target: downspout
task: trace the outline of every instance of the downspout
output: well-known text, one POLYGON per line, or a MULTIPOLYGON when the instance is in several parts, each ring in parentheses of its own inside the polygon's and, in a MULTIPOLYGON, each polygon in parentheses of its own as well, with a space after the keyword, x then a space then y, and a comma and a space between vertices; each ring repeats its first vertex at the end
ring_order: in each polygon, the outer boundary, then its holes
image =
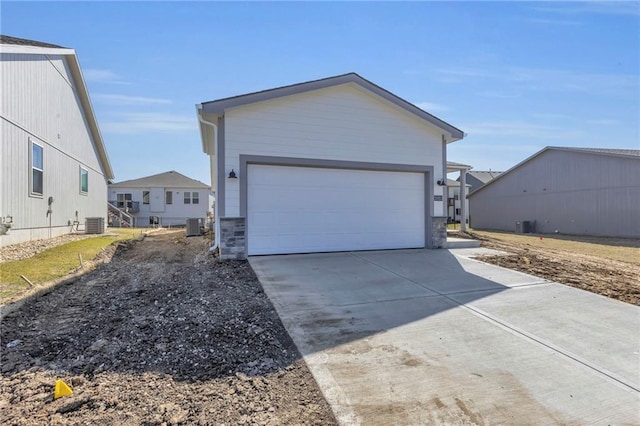
MULTIPOLYGON (((214 141, 214 154, 217 158, 218 152, 218 127, 215 123, 208 121, 203 118, 201 114, 202 110, 202 104, 196 104, 196 112, 199 122, 203 125, 209 126, 213 129, 214 141)), ((218 233, 219 222, 218 207, 219 203, 217 199, 219 195, 217 190, 218 182, 216 178, 215 183, 215 195, 216 199, 214 211, 215 221, 215 237, 213 246, 210 247, 209 251, 213 252, 218 249, 219 243, 219 231, 218 233)), ((212 177, 215 176, 215 173, 211 173, 212 177)))
POLYGON ((443 152, 442 159, 442 179, 443 185, 441 186, 443 191, 442 196, 443 201, 442 204, 442 216, 448 217, 448 198, 447 175, 447 143, 445 135, 443 133, 442 138, 442 148, 443 152))

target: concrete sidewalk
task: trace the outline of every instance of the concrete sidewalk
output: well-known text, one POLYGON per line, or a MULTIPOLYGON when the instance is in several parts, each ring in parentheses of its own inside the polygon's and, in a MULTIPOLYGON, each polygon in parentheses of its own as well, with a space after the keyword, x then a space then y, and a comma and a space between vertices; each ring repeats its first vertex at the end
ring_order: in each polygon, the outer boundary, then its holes
POLYGON ((640 424, 640 308, 627 304, 470 259, 479 249, 451 250, 407 250, 256 257, 249 260, 337 416, 342 424, 563 424, 640 424))

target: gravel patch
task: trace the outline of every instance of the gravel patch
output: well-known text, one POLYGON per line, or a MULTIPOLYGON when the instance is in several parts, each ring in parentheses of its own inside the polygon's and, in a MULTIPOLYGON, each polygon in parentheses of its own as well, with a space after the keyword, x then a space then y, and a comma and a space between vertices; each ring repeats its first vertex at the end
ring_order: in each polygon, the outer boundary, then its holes
POLYGON ((292 424, 336 424, 331 410, 246 260, 219 262, 208 252, 206 237, 184 237, 184 231, 152 234, 143 241, 121 244, 112 261, 70 283, 58 286, 49 293, 28 301, 4 318, 1 333, 1 383, 5 397, 0 400, 0 416, 4 424, 17 425, 52 424, 258 424, 269 425, 292 424), (53 387, 56 379, 63 379, 74 388, 74 395, 53 400, 53 387))

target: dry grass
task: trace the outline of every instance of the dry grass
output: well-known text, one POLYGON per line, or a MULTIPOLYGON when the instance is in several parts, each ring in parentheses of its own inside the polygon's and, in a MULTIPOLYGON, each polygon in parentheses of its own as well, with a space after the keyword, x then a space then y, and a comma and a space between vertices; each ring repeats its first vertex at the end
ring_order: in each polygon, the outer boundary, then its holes
POLYGON ((607 260, 611 260, 640 265, 640 239, 632 239, 605 237, 573 236, 549 234, 515 234, 507 232, 493 231, 480 231, 472 230, 471 233, 480 237, 490 238, 521 246, 564 251, 574 254, 591 256, 607 260))
POLYGON ((51 248, 26 259, 2 263, 0 270, 0 304, 18 294, 28 290, 31 286, 20 276, 23 275, 36 285, 62 278, 80 267, 80 256, 83 262, 92 260, 107 247, 114 243, 125 240, 132 239, 140 235, 142 231, 138 229, 110 229, 109 234, 99 237, 83 239, 51 248))

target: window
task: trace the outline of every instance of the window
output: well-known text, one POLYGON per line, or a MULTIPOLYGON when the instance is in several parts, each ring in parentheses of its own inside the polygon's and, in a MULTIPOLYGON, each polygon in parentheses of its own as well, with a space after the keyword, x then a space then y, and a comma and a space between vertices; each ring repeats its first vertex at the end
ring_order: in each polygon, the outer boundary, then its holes
POLYGON ((458 215, 460 215, 460 208, 456 208, 455 210, 455 214, 458 215))
POLYGON ((88 180, 89 174, 88 170, 81 167, 80 170, 80 191, 83 195, 88 193, 88 180))
POLYGON ((143 200, 143 204, 149 204, 150 195, 150 191, 143 191, 142 194, 143 194, 142 196, 143 200))
POLYGON ((199 204, 199 192, 196 191, 192 192, 185 191, 184 194, 184 204, 199 204))
POLYGON ((165 194, 165 203, 168 204, 172 204, 172 199, 173 199, 172 195, 172 191, 166 191, 165 194))
POLYGON ((43 196, 43 148, 44 147, 30 140, 30 159, 31 165, 30 188, 30 193, 34 195, 43 196))
POLYGON ((117 203, 116 207, 121 208, 131 208, 132 206, 132 194, 130 193, 120 193, 118 194, 117 195, 117 203))

